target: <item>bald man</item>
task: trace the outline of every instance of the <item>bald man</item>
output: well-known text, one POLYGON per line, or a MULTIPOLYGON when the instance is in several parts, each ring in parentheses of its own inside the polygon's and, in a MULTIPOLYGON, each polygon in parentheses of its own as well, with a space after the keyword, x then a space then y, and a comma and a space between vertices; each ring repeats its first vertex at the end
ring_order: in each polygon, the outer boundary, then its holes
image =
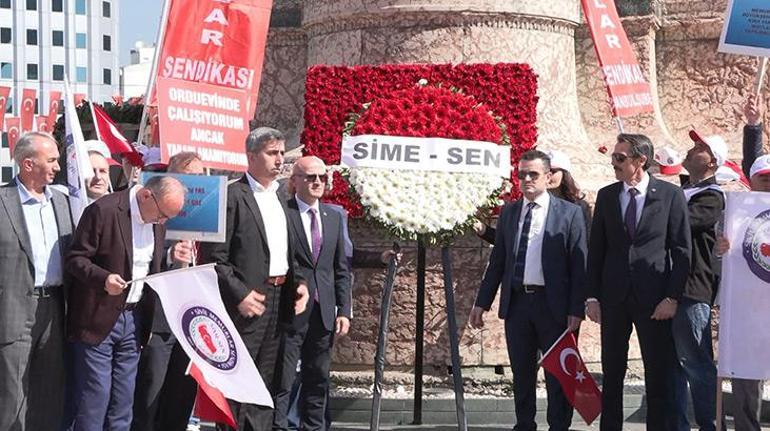
POLYGON ((325 164, 316 157, 302 157, 294 164, 292 174, 289 180, 289 192, 294 194, 287 204, 287 215, 289 222, 297 233, 298 244, 294 249, 294 258, 299 276, 307 281, 310 298, 306 310, 295 318, 293 324, 285 333, 280 383, 275 394, 275 415, 274 430, 285 430, 288 426, 287 416, 291 389, 294 381, 297 362, 301 359, 300 377, 302 382, 302 390, 300 394, 301 430, 324 430, 325 400, 328 386, 331 357, 331 349, 334 336, 345 336, 349 330, 351 313, 350 274, 346 258, 342 219, 339 213, 319 201, 326 188, 328 176, 325 164))

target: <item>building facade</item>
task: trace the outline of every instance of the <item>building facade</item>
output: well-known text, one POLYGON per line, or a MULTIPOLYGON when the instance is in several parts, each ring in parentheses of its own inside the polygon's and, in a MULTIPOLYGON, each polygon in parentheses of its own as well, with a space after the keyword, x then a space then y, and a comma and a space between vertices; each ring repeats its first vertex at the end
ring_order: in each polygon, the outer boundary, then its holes
POLYGON ((155 45, 148 45, 143 42, 139 41, 130 52, 130 63, 120 68, 120 94, 126 99, 133 97, 143 97, 150 77, 155 50, 155 45))

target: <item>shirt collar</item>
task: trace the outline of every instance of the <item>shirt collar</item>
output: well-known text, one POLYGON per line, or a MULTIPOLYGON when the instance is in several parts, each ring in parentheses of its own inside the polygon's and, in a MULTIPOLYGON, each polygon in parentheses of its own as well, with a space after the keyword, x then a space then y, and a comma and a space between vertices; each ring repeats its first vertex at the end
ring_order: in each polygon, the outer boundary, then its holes
POLYGON ((623 184, 623 189, 624 193, 628 193, 628 189, 634 188, 638 191, 639 195, 645 195, 650 181, 650 177, 648 173, 644 172, 643 176, 639 183, 636 186, 632 186, 625 182, 623 184))
POLYGON ((134 185, 129 192, 130 206, 130 210, 132 221, 141 225, 147 224, 142 218, 138 203, 137 197, 137 193, 142 187, 138 185, 134 185))
POLYGON ((312 208, 315 209, 316 213, 319 213, 319 201, 316 201, 314 205, 309 205, 306 203, 300 198, 295 193, 295 198, 297 202, 300 213, 304 213, 308 211, 308 210, 312 208))
POLYGON ((267 188, 264 187, 251 176, 250 173, 246 173, 247 178, 249 185, 253 192, 257 193, 261 193, 270 192, 274 193, 279 189, 279 185, 277 181, 272 181, 267 188))
POLYGON ((32 195, 21 181, 17 176, 16 180, 17 188, 20 198, 22 204, 27 204, 30 200, 34 200, 37 203, 47 204, 52 198, 52 193, 49 187, 47 186, 44 187, 44 199, 40 200, 32 195))
POLYGON ((545 208, 549 205, 550 199, 550 194, 546 191, 545 191, 535 198, 534 201, 531 201, 525 197, 524 198, 524 206, 526 207, 529 203, 533 202, 537 204, 538 207, 545 208))

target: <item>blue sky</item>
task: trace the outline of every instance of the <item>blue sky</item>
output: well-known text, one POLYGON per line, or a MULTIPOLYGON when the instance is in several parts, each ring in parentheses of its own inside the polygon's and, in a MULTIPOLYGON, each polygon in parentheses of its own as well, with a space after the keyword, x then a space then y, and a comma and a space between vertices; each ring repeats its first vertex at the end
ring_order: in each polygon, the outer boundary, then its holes
POLYGON ((119 37, 120 47, 120 66, 127 64, 129 60, 129 54, 136 41, 140 40, 151 43, 155 43, 163 2, 163 0, 120 0, 120 33, 119 37))

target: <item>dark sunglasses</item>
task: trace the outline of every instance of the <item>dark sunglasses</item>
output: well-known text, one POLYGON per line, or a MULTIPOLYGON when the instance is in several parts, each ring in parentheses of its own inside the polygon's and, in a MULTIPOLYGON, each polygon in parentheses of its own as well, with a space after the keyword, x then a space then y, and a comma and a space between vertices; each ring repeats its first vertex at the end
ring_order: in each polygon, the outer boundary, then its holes
POLYGON ((525 180, 528 176, 532 181, 536 180, 542 175, 538 172, 532 171, 519 171, 517 174, 517 178, 520 180, 525 180))
POLYGON ((328 174, 307 174, 303 177, 305 181, 310 183, 314 182, 318 180, 323 183, 326 183, 328 179, 328 174))
POLYGON ((612 153, 611 156, 613 161, 617 163, 623 163, 631 157, 627 155, 620 153, 612 153))

